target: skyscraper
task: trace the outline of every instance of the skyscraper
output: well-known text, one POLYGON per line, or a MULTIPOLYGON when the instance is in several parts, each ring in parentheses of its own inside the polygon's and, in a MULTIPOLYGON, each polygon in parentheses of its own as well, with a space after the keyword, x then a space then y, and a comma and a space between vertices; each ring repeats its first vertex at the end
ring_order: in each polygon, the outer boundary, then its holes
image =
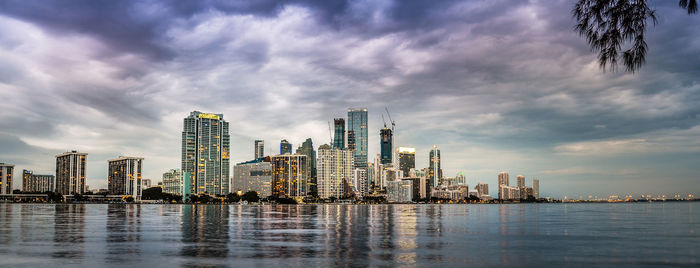
POLYGON ((384 165, 392 163, 392 159, 393 137, 392 130, 386 127, 385 127, 380 130, 380 141, 381 163, 384 165))
POLYGON ((337 149, 345 149, 345 120, 342 118, 335 118, 334 121, 334 132, 333 143, 332 148, 337 149))
POLYGON ((489 195, 489 193, 488 184, 483 183, 479 182, 476 186, 475 189, 476 189, 478 193, 478 197, 481 198, 485 195, 489 195))
MULTIPOLYGON (((224 195, 229 192, 230 168, 230 146, 229 123, 223 120, 223 114, 216 114, 204 113, 197 111, 192 111, 189 116, 184 119, 184 123, 182 135, 182 157, 181 168, 183 173, 190 172, 192 179, 192 186, 184 189, 191 189, 192 193, 197 194, 224 195)), ((183 194, 191 194, 186 192, 183 194)))
POLYGON ((55 179, 54 175, 44 175, 34 174, 33 171, 27 170, 23 170, 22 191, 26 192, 41 193, 49 191, 54 191, 55 187, 55 179))
POLYGON ((539 179, 537 178, 533 178, 533 197, 537 199, 539 198, 539 179))
POLYGON ((282 139, 280 143, 280 154, 292 154, 292 144, 290 143, 285 139, 282 139))
POLYGON ((136 157, 120 156, 119 158, 108 160, 108 165, 109 169, 108 176, 108 190, 110 195, 122 195, 131 196, 137 200, 141 198, 142 186, 142 168, 143 158, 136 157))
POLYGON ((368 113, 366 108, 348 108, 348 148, 354 151, 354 167, 367 167, 368 159, 368 113))
POLYGON ((517 182, 517 186, 520 190, 520 188, 524 188, 525 186, 525 177, 522 175, 518 175, 516 178, 517 182))
POLYGON ((299 155, 285 154, 271 157, 272 169, 272 195, 276 197, 301 197, 306 196, 309 177, 307 165, 309 160, 308 160, 306 155, 299 155))
POLYGON ((431 150, 429 154, 429 169, 428 178, 430 179, 430 183, 432 187, 437 187, 439 182, 442 177, 441 160, 440 151, 436 145, 434 145, 431 150))
POLYGON ((343 182, 350 179, 354 178, 353 170, 354 160, 354 155, 353 151, 342 149, 331 148, 329 145, 324 144, 319 147, 318 154, 318 176, 317 180, 318 184, 318 195, 322 198, 327 198, 334 197, 339 198, 343 196, 344 192, 343 182))
POLYGON ((264 158, 264 141, 262 140, 255 140, 255 146, 254 159, 264 158))
POLYGON ((316 195, 318 191, 317 188, 317 171, 316 156, 316 152, 313 147, 313 143, 311 138, 307 138, 306 141, 301 144, 296 150, 296 154, 306 155, 309 160, 309 164, 308 166, 309 170, 309 174, 308 189, 310 195, 316 195))
POLYGON ((60 154, 56 156, 56 192, 63 195, 83 194, 85 191, 86 169, 86 163, 87 153, 80 153, 74 150, 73 151, 60 154))
POLYGON ((399 168, 402 173, 403 173, 401 177, 409 177, 409 171, 413 168, 415 168, 415 148, 404 147, 400 147, 398 148, 399 162, 399 168))
POLYGON ((498 198, 501 199, 507 199, 508 195, 505 190, 507 190, 503 187, 508 187, 509 185, 509 175, 507 172, 503 171, 498 174, 498 190, 499 190, 498 194, 498 198))
POLYGON ((12 194, 12 179, 13 175, 14 165, 2 163, 0 163, 0 194, 12 194))

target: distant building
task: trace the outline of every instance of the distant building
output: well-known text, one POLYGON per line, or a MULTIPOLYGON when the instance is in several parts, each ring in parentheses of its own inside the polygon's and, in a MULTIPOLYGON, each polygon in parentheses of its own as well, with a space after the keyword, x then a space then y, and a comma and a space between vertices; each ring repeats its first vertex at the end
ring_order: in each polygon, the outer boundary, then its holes
POLYGON ((142 190, 144 190, 152 187, 152 181, 149 179, 143 179, 141 180, 142 184, 142 190))
POLYGON ((511 200, 520 199, 520 190, 518 187, 503 185, 499 185, 499 199, 504 200, 511 200))
POLYGON ((380 130, 380 146, 381 160, 381 164, 385 165, 392 164, 392 159, 393 137, 392 130, 385 126, 385 127, 380 130))
POLYGON ((281 155, 286 154, 292 154, 292 144, 285 139, 282 139, 280 143, 280 153, 281 155))
POLYGON ((436 145, 434 145, 431 150, 429 154, 429 166, 428 177, 430 181, 432 187, 437 187, 442 176, 441 161, 440 151, 436 145))
POLYGON ((368 176, 368 168, 364 167, 357 167, 355 168, 354 169, 354 178, 353 183, 355 186, 355 192, 360 195, 358 196, 360 197, 364 196, 370 193, 369 187, 368 176))
POLYGON ((250 161, 239 163, 234 166, 234 174, 232 182, 232 192, 240 191, 244 193, 250 191, 255 191, 262 197, 269 197, 272 193, 272 184, 271 180, 272 176, 272 165, 268 156, 264 158, 261 158, 250 161))
POLYGON ((522 199, 526 199, 530 197, 534 197, 533 188, 531 187, 526 187, 528 186, 520 188, 519 187, 520 191, 520 198, 522 199))
POLYGON ((53 192, 55 189, 55 177, 52 175, 45 175, 35 174, 29 170, 23 170, 22 192, 26 192, 37 193, 41 193, 49 191, 53 192))
POLYGON ((533 178, 533 197, 537 199, 539 199, 540 195, 539 190, 539 179, 537 178, 533 178))
POLYGON ((465 174, 462 172, 458 172, 458 173, 455 178, 455 184, 460 185, 467 185, 466 178, 465 174))
POLYGON ((264 141, 262 140, 255 140, 254 157, 254 159, 264 158, 264 141))
POLYGON ((368 112, 366 108, 348 108, 348 118, 347 122, 348 130, 348 148, 354 151, 354 167, 366 168, 368 163, 368 112))
POLYGON ((468 185, 453 185, 451 186, 439 186, 435 188, 431 191, 431 197, 442 199, 459 200, 463 200, 469 197, 469 190, 468 185))
POLYGON ((413 194, 412 192, 413 201, 417 201, 419 199, 423 199, 430 198, 430 190, 429 181, 424 177, 407 177, 399 179, 402 180, 408 180, 412 181, 412 188, 413 194))
POLYGON ((398 147, 399 169, 402 172, 401 177, 409 177, 409 171, 415 167, 415 148, 403 147, 398 147))
POLYGON ((316 151, 314 150, 313 143, 311 138, 307 138, 306 141, 301 144, 296 150, 296 154, 306 155, 308 160, 310 158, 310 165, 308 165, 309 173, 310 174, 308 184, 308 190, 309 194, 313 195, 317 195, 318 191, 317 186, 317 176, 316 151))
POLYGON ((522 188, 525 187, 525 177, 522 175, 518 175, 516 178, 517 182, 517 186, 518 188, 522 188))
POLYGON ((375 178, 374 163, 368 163, 367 166, 367 178, 368 188, 368 192, 372 192, 375 186, 375 178))
POLYGON ((56 156, 56 186, 55 192, 64 195, 82 194, 86 192, 86 187, 85 183, 86 177, 86 173, 87 153, 80 153, 74 150, 74 151, 64 153, 56 156))
POLYGON ((476 196, 480 198, 485 195, 489 195, 489 191, 488 184, 483 183, 479 182, 475 187, 475 189, 479 195, 476 196))
POLYGON ((204 113, 197 111, 193 111, 184 120, 182 136, 182 143, 181 168, 183 173, 188 172, 192 175, 192 185, 186 189, 191 189, 192 193, 197 194, 222 195, 229 193, 230 168, 230 146, 229 123, 223 119, 223 114, 218 114, 204 113))
POLYGON ((509 186, 509 175, 507 172, 503 171, 498 174, 498 188, 499 192, 498 193, 498 198, 501 199, 507 199, 508 195, 501 190, 503 190, 503 186, 509 186))
POLYGON ((134 197, 136 199, 140 199, 142 191, 142 168, 143 158, 137 157, 131 157, 121 156, 116 159, 108 160, 108 165, 109 169, 108 176, 108 190, 111 195, 125 195, 134 197))
POLYGON ((183 186, 184 188, 183 173, 180 169, 172 169, 162 174, 162 182, 163 192, 176 195, 182 195, 184 191, 183 186))
POLYGON ((331 146, 324 144, 319 147, 318 152, 318 157, 317 161, 318 167, 318 175, 317 179, 318 185, 318 194, 320 198, 331 198, 329 197, 341 198, 344 194, 343 182, 346 180, 351 180, 355 177, 354 170, 354 152, 350 150, 331 148, 331 146))
POLYGON ((391 203, 405 203, 413 201, 413 180, 398 180, 396 181, 389 181, 387 187, 387 201, 391 203))
POLYGON ((14 165, 4 163, 0 163, 0 194, 6 195, 13 194, 12 184, 13 182, 13 175, 14 165))
POLYGON ((345 149, 345 120, 342 118, 335 118, 334 121, 334 132, 332 148, 335 149, 345 149))
POLYGON ((306 155, 280 154, 282 155, 271 156, 272 171, 271 186, 272 195, 276 197, 301 197, 306 196, 309 178, 308 167, 309 160, 306 155))

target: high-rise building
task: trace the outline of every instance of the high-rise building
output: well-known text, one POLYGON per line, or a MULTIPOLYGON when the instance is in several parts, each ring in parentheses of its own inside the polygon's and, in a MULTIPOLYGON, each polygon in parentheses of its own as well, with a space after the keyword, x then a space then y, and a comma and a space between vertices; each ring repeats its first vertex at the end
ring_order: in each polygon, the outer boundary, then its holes
POLYGON ((393 135, 392 130, 386 127, 385 127, 380 130, 380 147, 381 159, 381 163, 385 165, 394 163, 392 161, 393 135))
POLYGON ((260 197, 267 197, 271 195, 272 186, 271 181, 272 167, 269 156, 264 158, 259 158, 251 161, 239 163, 234 166, 234 174, 231 187, 232 192, 240 191, 244 193, 250 191, 256 191, 260 197))
POLYGON ((272 180, 271 178, 272 195, 276 197, 302 197, 306 195, 308 190, 307 188, 309 179, 308 166, 309 160, 306 155, 290 154, 271 156, 272 170, 272 180))
POLYGON ((367 167, 368 159, 368 112, 366 108, 348 108, 348 148, 354 151, 355 167, 367 167))
POLYGON ((55 177, 52 175, 46 175, 34 174, 33 171, 27 170, 23 170, 22 191, 27 192, 37 193, 41 193, 49 191, 54 191, 55 185, 55 177))
POLYGON ((197 111, 192 111, 189 116, 184 119, 184 125, 182 135, 182 172, 189 172, 192 177, 191 193, 197 194, 224 195, 229 192, 230 168, 230 146, 229 123, 224 120, 222 114, 216 114, 204 113, 197 111))
POLYGON ((476 185, 476 187, 475 188, 478 194, 478 197, 481 198, 482 196, 489 195, 489 193, 488 184, 487 184, 480 182, 476 185))
POLYGON ((533 191, 533 197, 537 199, 539 199, 539 179, 537 178, 533 178, 533 187, 532 185, 533 191))
POLYGON ((366 167, 357 167, 355 168, 354 169, 354 176, 353 185, 354 183, 356 193, 358 193, 360 197, 364 196, 370 193, 368 178, 368 168, 366 167))
POLYGON ((317 179, 318 185, 318 194, 320 198, 331 198, 329 197, 341 198, 344 194, 344 189, 343 184, 345 180, 354 180, 354 152, 350 150, 331 148, 331 146, 324 144, 319 147, 318 154, 318 175, 317 179))
POLYGON ((183 188, 184 187, 183 172, 179 169, 172 169, 162 174, 163 192, 176 195, 182 195, 184 191, 183 188))
POLYGON ((280 154, 292 154, 292 144, 285 139, 282 139, 280 143, 280 154))
POLYGON ((306 155, 309 160, 310 165, 308 165, 309 171, 310 177, 309 175, 308 188, 309 194, 313 195, 317 195, 318 191, 317 186, 317 174, 316 155, 311 138, 307 138, 306 141, 301 144, 296 150, 296 154, 306 155))
POLYGON ((12 194, 13 189, 12 188, 12 184, 14 165, 2 163, 0 163, 0 194, 1 194, 5 195, 12 194))
POLYGON ((428 177, 430 181, 432 187, 437 187, 441 178, 443 177, 441 166, 441 160, 440 151, 437 146, 438 145, 433 145, 433 146, 429 154, 429 170, 428 177))
POLYGON ((255 146, 254 159, 264 158, 264 141, 262 140, 255 140, 255 146))
POLYGON ((334 132, 332 148, 335 149, 345 149, 345 120, 342 118, 335 118, 334 121, 334 132))
POLYGON ((400 147, 398 148, 399 164, 399 169, 402 173, 400 177, 409 177, 409 173, 410 169, 415 168, 415 148, 404 147, 400 147))
POLYGON ((524 188, 525 186, 525 177, 522 175, 518 175, 516 178, 517 183, 517 187, 520 188, 524 188))
POLYGON ((460 185, 467 185, 466 178, 464 172, 458 172, 458 173, 455 178, 455 184, 460 185))
POLYGON ((499 190, 498 194, 498 198, 501 199, 506 199, 510 195, 504 190, 508 190, 503 187, 509 187, 509 175, 507 172, 503 171, 498 174, 498 190, 499 190))
POLYGON ((86 191, 86 187, 85 183, 86 179, 86 165, 87 153, 80 153, 74 150, 74 151, 64 153, 56 156, 56 188, 55 192, 64 195, 82 194, 86 191))
POLYGON ((108 176, 108 190, 110 195, 122 195, 131 196, 136 199, 140 199, 142 190, 142 168, 143 158, 135 157, 120 156, 119 158, 108 160, 109 171, 108 176))

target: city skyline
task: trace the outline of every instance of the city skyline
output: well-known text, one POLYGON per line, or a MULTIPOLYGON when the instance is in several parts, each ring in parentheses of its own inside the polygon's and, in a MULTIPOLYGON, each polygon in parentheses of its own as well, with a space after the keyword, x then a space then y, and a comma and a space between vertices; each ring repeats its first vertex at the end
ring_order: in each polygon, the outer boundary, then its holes
POLYGON ((700 191, 698 161, 700 153, 699 61, 693 61, 700 50, 695 39, 700 16, 688 16, 674 1, 654 2, 661 21, 646 34, 650 47, 646 65, 637 74, 602 72, 584 40, 573 31, 572 1, 508 3, 498 1, 425 3, 408 6, 374 3, 337 5, 301 2, 255 6, 220 6, 204 4, 163 8, 155 1, 150 9, 131 2, 80 4, 76 2, 46 3, 39 7, 17 1, 0 2, 0 98, 8 101, 0 102, 0 162, 14 165, 13 189, 21 189, 21 170, 31 170, 38 174, 55 174, 55 155, 74 150, 87 153, 87 183, 92 189, 107 188, 107 161, 119 155, 135 155, 145 158, 143 178, 158 181, 166 171, 180 167, 182 119, 194 110, 224 114, 230 125, 230 162, 249 162, 255 139, 266 140, 265 155, 272 155, 283 138, 295 148, 310 137, 316 147, 329 143, 328 124, 335 118, 347 118, 348 107, 368 108, 368 163, 379 151, 379 130, 383 125, 381 114, 387 106, 397 124, 393 147, 416 147, 416 168, 426 168, 430 147, 439 146, 444 177, 464 172, 469 186, 488 182, 493 196, 499 171, 542 180, 541 196, 563 197, 617 194, 688 194, 700 191), (90 22, 107 17, 120 22, 121 27, 90 22), (77 16, 54 16, 52 10, 61 10, 77 16), (87 21, 75 19, 81 14, 92 14, 87 21), (360 20, 374 13, 374 19, 360 20))

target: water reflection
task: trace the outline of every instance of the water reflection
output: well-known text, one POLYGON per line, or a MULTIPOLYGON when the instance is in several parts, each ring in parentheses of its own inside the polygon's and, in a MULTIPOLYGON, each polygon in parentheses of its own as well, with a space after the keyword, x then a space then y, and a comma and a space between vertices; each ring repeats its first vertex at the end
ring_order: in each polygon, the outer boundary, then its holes
POLYGON ((63 204, 55 205, 54 222, 54 244, 52 256, 55 258, 66 258, 72 261, 78 262, 84 258, 85 226, 85 215, 86 205, 82 204, 73 205, 63 204))
POLYGON ((140 254, 141 250, 140 246, 142 230, 141 229, 141 205, 108 204, 107 209, 106 236, 106 248, 107 250, 106 263, 117 263, 132 259, 140 254))
POLYGON ((221 205, 217 206, 197 205, 187 205, 183 207, 181 228, 183 244, 180 255, 190 257, 221 258, 227 257, 228 253, 229 229, 228 231, 229 219, 229 215, 228 206, 221 205))

